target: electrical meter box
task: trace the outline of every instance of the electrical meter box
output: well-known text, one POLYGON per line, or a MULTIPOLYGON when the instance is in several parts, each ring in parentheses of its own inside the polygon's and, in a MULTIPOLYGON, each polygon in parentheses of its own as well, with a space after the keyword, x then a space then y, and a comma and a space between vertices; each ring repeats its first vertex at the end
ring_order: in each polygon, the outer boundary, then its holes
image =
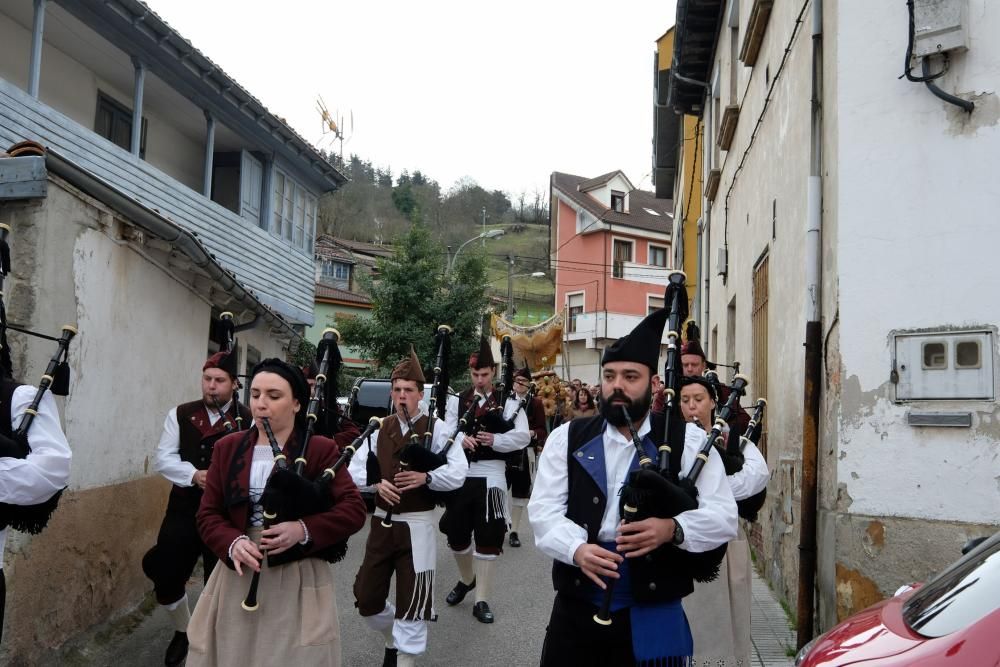
POLYGON ((956 330, 930 333, 897 333, 893 336, 894 366, 898 374, 896 401, 933 400, 993 400, 995 395, 993 331, 980 330, 956 330))
POLYGON ((941 53, 965 51, 968 47, 968 0, 914 0, 914 33, 913 56, 919 58, 941 53))

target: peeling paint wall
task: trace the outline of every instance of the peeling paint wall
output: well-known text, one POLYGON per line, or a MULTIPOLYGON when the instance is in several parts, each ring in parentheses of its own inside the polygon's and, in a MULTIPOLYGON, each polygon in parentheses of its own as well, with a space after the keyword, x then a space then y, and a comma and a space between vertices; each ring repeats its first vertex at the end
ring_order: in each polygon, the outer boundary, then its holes
MULTIPOLYGON (((154 542, 168 494, 168 485, 153 473, 151 462, 167 410, 200 395, 200 369, 207 353, 211 305, 121 240, 122 222, 111 210, 51 175, 46 199, 0 205, 0 221, 11 226, 12 271, 4 287, 10 322, 55 335, 64 323, 77 325, 80 332, 69 347, 72 378, 69 397, 57 400, 74 457, 69 487, 47 530, 37 537, 11 533, 4 563, 9 594, 6 615, 7 628, 0 664, 31 664, 38 645, 54 647, 93 624, 103 622, 134 607, 151 588, 140 568, 140 557, 154 542)), ((28 383, 36 383, 55 348, 54 343, 9 332, 16 375, 28 383)), ((264 324, 239 335, 245 360, 245 345, 252 344, 265 356, 283 356, 283 352, 264 324)))
POLYGON ((1000 523, 1000 408, 996 401, 920 401, 898 403, 892 379, 892 331, 982 327, 994 332, 992 353, 996 367, 1000 279, 993 269, 999 235, 993 218, 1000 187, 989 168, 1000 150, 1000 106, 995 93, 1000 47, 992 37, 1000 30, 1000 7, 985 0, 969 0, 969 51, 952 56, 950 71, 936 82, 943 90, 977 102, 972 116, 933 96, 924 85, 898 79, 906 45, 907 12, 905 3, 837 2, 837 30, 826 30, 828 78, 833 75, 835 95, 826 101, 826 131, 835 143, 824 201, 824 226, 836 225, 835 272, 824 266, 824 290, 835 289, 836 327, 826 326, 824 418, 820 455, 820 616, 822 629, 912 581, 924 579, 957 557, 965 537, 993 532, 1000 523), (910 410, 956 411, 972 413, 972 428, 911 427, 905 419, 910 410))

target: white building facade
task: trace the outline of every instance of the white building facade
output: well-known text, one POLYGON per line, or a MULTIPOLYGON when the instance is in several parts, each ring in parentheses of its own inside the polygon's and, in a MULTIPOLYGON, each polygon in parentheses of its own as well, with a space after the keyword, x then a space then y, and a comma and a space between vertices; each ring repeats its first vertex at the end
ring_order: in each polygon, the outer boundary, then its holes
MULTIPOLYGON (((906 3, 732 0, 688 3, 679 11, 673 67, 672 102, 676 110, 701 116, 706 130, 702 151, 705 193, 699 248, 698 313, 709 357, 727 363, 738 359, 753 380, 749 395, 768 397, 766 449, 773 479, 754 541, 766 574, 794 610, 797 599, 802 535, 804 423, 807 322, 818 322, 819 383, 816 546, 817 631, 890 594, 901 584, 925 578, 955 558, 966 538, 992 533, 1000 520, 1000 477, 997 364, 1000 280, 990 261, 1000 233, 992 219, 1000 188, 992 174, 1000 152, 1000 101, 993 91, 1000 72, 1000 8, 985 0, 936 3, 957 8, 953 25, 934 26, 918 16, 917 25, 948 35, 948 55, 931 56, 929 71, 948 70, 933 83, 954 100, 946 101, 920 83, 900 78, 907 50, 909 20, 906 3), (692 25, 699 9, 716 18, 711 36, 692 25), (706 39, 715 44, 712 58, 700 61, 696 47, 706 39), (971 113, 958 105, 973 102, 971 113)), ((920 58, 913 58, 914 76, 921 74, 920 58)))

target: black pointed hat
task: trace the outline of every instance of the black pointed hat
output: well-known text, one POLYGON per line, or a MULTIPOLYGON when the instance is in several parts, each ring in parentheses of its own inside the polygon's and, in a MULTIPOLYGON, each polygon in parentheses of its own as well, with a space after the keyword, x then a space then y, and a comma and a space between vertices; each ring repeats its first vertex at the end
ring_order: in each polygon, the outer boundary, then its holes
POLYGON ((604 350, 601 365, 611 362, 628 361, 644 364, 651 369, 651 373, 656 374, 657 370, 663 331, 668 315, 667 308, 661 308, 648 315, 628 334, 620 338, 604 350))
POLYGON ((479 351, 472 354, 469 359, 469 368, 474 369, 493 368, 496 364, 492 354, 492 350, 486 337, 481 337, 479 351))
POLYGON ((517 369, 514 373, 514 377, 521 377, 526 379, 530 382, 532 378, 530 369, 527 364, 521 368, 517 369))

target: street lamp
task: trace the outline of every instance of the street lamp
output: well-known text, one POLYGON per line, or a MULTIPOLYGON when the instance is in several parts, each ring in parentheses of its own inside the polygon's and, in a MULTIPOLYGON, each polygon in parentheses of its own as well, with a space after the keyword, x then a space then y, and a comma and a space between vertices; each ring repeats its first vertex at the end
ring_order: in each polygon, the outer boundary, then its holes
POLYGON ((491 239, 499 237, 505 234, 504 229, 492 229, 481 233, 474 237, 469 239, 461 244, 455 253, 455 254, 450 257, 446 270, 446 275, 449 275, 454 266, 458 256, 462 249, 468 244, 481 239, 485 242, 486 239, 491 239))

